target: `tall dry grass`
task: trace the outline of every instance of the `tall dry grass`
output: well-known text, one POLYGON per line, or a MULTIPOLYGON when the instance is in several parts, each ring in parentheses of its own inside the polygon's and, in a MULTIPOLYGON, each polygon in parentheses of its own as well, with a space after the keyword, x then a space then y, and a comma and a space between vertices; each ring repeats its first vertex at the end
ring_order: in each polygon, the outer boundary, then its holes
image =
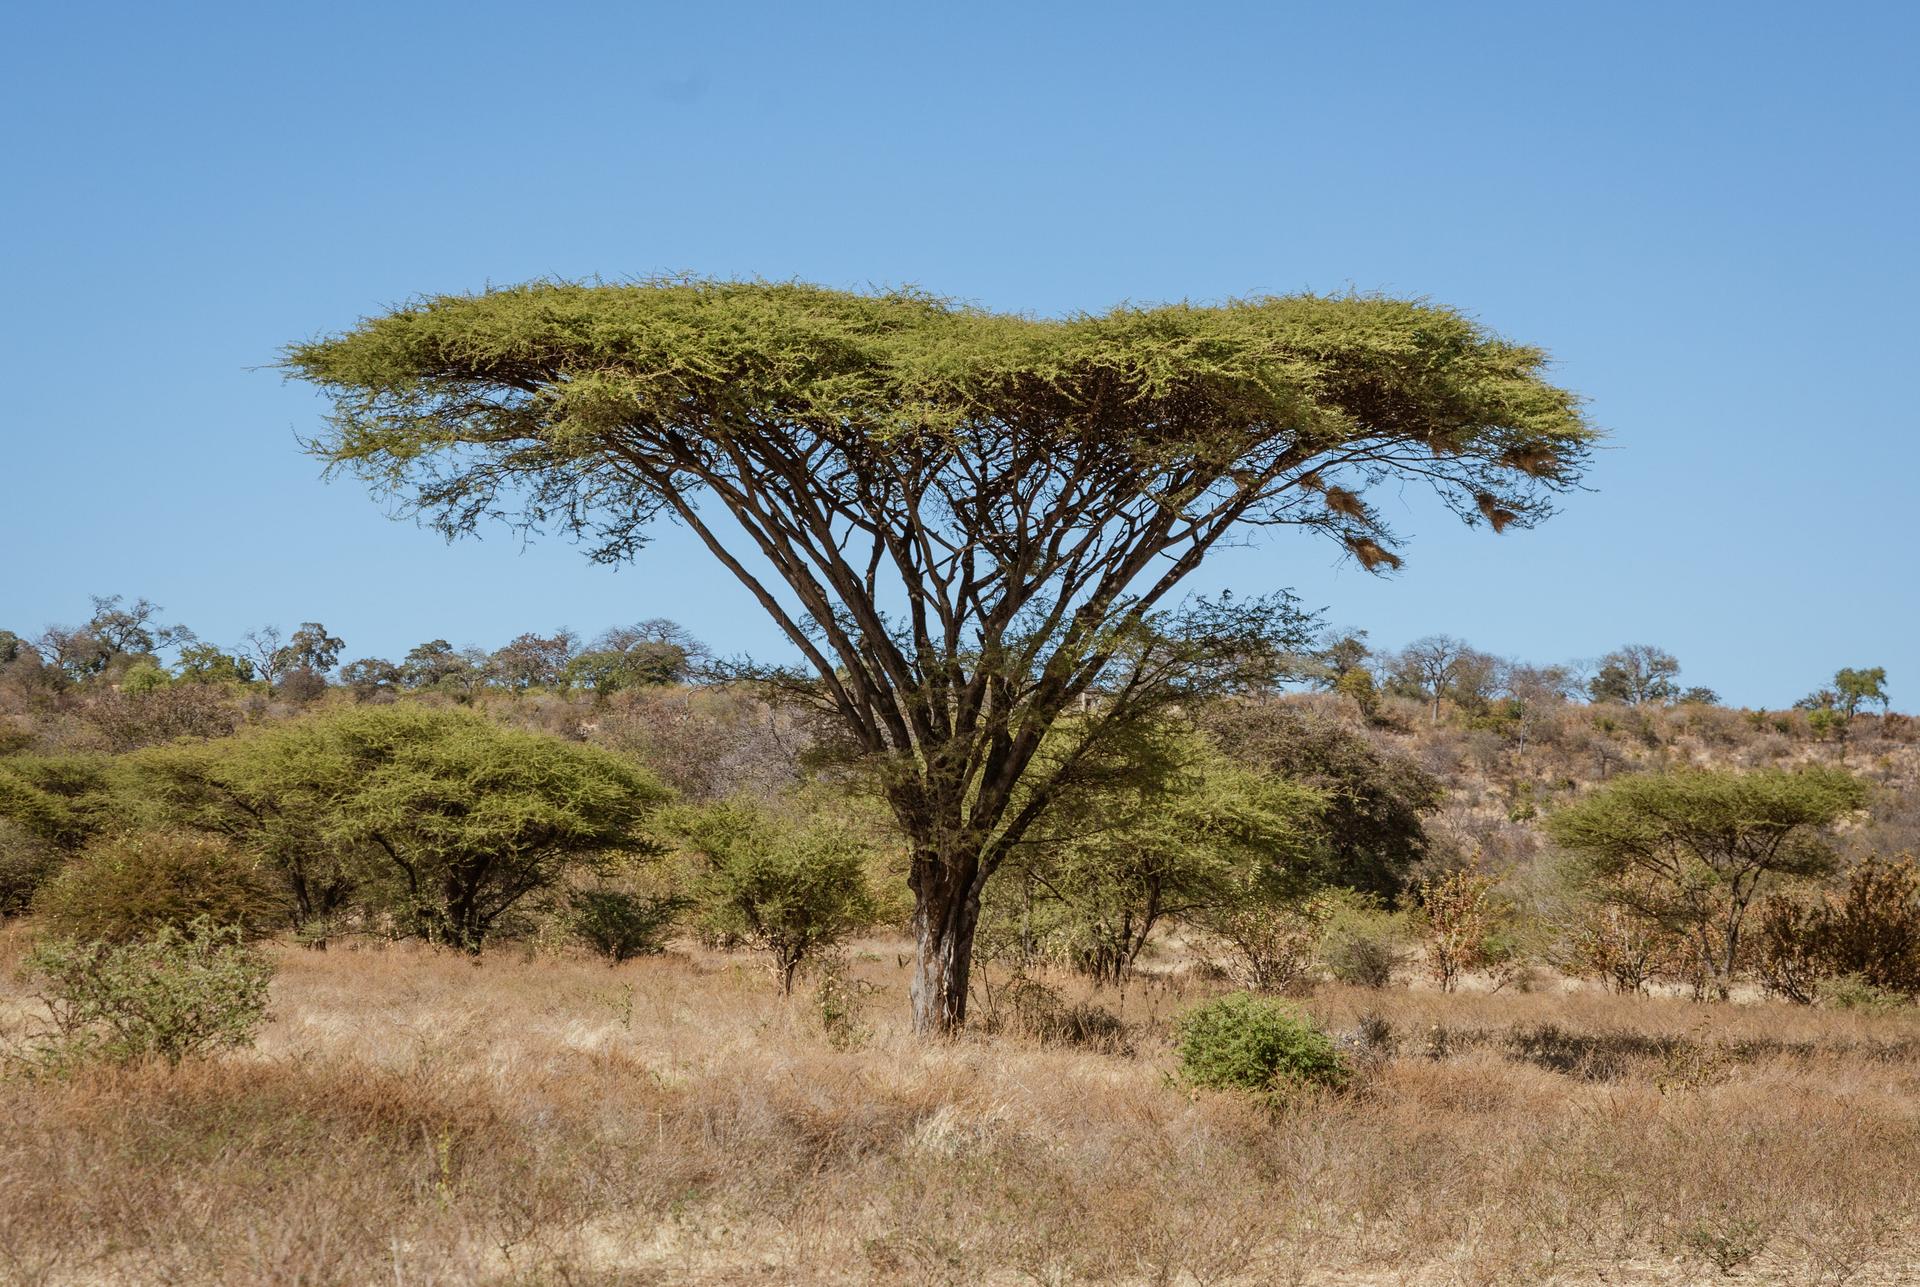
MULTIPOLYGON (((1920 1279, 1920 1217, 1910 1195, 1920 1159, 1920 1020, 1579 993, 1500 995, 1330 989, 1301 1002, 1347 1040, 1367 1070, 1355 1092, 1301 1102, 1278 1116, 1229 1096, 1191 1095, 1170 1084, 1169 1020, 1212 986, 1160 979, 1096 999, 1120 1012, 1129 1054, 1002 1034, 929 1047, 904 1032, 904 976, 893 943, 855 954, 854 1018, 829 1032, 804 993, 785 1003, 750 960, 687 952, 621 966, 497 953, 480 964, 409 947, 315 953, 279 948, 274 1020, 254 1052, 179 1068, 95 1069, 66 1081, 0 1081, 0 1280, 21 1283, 1446 1283, 1914 1282, 1920 1279)), ((28 1006, 10 972, 0 1022, 17 1022, 28 1006)), ((0 970, 19 952, 19 931, 0 942, 0 970)))

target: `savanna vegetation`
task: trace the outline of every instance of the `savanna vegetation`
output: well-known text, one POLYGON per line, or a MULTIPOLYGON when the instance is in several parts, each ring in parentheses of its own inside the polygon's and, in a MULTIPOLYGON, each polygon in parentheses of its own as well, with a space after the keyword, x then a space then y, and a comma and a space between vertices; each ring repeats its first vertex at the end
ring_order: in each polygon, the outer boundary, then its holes
POLYGON ((1576 483, 1593 434, 1542 358, 1434 305, 1306 297, 1037 323, 908 295, 853 296, 801 287, 667 281, 620 287, 537 286, 422 302, 289 351, 288 370, 329 393, 336 417, 310 448, 457 536, 499 516, 567 529, 604 560, 634 555, 657 517, 689 524, 787 632, 802 667, 723 662, 670 620, 362 657, 318 620, 206 641, 146 599, 97 598, 87 622, 0 635, 1 1267, 27 1282, 1481 1282, 1900 1281, 1920 1245, 1906 1190, 1920 1148, 1920 726, 1893 710, 1883 667, 1843 667, 1790 710, 1730 710, 1661 647, 1628 643, 1590 662, 1534 665, 1439 634, 1384 650, 1288 597, 1183 599, 1180 585, 1219 541, 1301 526, 1381 570, 1401 559, 1366 488, 1419 478, 1475 525, 1524 528, 1576 483))

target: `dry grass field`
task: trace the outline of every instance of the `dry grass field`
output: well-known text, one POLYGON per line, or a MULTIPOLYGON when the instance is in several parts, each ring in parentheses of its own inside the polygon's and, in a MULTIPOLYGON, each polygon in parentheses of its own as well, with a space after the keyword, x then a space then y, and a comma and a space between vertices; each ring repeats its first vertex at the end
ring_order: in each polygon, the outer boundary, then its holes
MULTIPOLYGON (((1352 1043, 1365 1072, 1351 1092, 1303 1100, 1280 1112, 1173 1085, 1169 1018, 1218 985, 1161 980, 1100 998, 1125 1018, 1125 1036, 1092 1049, 1013 1030, 930 1047, 908 1037, 897 946, 871 941, 853 955, 855 1014, 831 1026, 810 994, 783 1001, 754 960, 690 950, 612 968, 584 960, 497 952, 480 964, 408 946, 310 952, 278 947, 273 1020, 254 1051, 185 1066, 88 1071, 68 1080, 0 1080, 0 1278, 9 1283, 455 1284, 994 1283, 1920 1283, 1920 1019, 1554 991, 1499 995, 1325 988, 1300 1003, 1352 1043)), ((18 927, 0 939, 0 1016, 16 1027, 29 1008, 12 968, 26 940, 18 927)))

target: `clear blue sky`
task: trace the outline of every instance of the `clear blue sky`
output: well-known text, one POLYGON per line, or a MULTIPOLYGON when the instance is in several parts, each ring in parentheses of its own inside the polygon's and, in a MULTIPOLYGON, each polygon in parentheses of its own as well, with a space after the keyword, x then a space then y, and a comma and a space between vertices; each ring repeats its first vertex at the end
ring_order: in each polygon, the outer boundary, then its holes
POLYGON ((0 625, 24 633, 86 617, 89 592, 147 595, 217 642, 258 624, 320 618, 358 654, 397 655, 426 637, 493 646, 524 630, 673 616, 725 651, 779 652, 771 629, 714 564, 673 531, 620 572, 594 567, 558 540, 522 551, 509 536, 455 546, 384 516, 355 483, 324 484, 294 443, 321 405, 268 369, 280 347, 409 297, 537 277, 665 271, 921 286, 1001 309, 1053 314, 1119 303, 1351 287, 1433 297, 1550 352, 1613 439, 1565 513, 1534 533, 1465 532, 1411 498, 1397 524, 1412 538, 1405 572, 1376 580, 1302 535, 1230 553, 1200 581, 1250 592, 1285 585, 1386 645, 1438 631, 1542 662, 1650 640, 1736 703, 1784 705, 1842 665, 1887 665, 1897 707, 1920 707, 1920 603, 1914 591, 1920 440, 1915 404, 1919 10, 1910 4, 732 5, 180 5, 13 5, 0 72, 5 409, 0 410, 0 625))

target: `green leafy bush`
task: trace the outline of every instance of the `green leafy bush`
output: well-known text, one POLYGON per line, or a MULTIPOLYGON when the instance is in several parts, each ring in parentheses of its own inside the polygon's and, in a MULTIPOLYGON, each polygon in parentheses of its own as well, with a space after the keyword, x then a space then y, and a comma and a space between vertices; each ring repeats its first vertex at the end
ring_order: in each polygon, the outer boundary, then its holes
POLYGON ((216 926, 233 927, 249 938, 268 932, 286 921, 288 908, 256 858, 236 853, 219 838, 190 832, 149 831, 99 837, 36 891, 32 909, 53 935, 83 941, 128 942, 148 937, 163 927, 178 928, 202 917, 216 926))
POLYGON ((20 915, 27 910, 36 891, 58 870, 63 855, 57 847, 8 818, 0 817, 0 917, 20 915))
POLYGON ((1382 989, 1390 984, 1395 970, 1405 960, 1405 925, 1402 917, 1382 909, 1372 897, 1331 891, 1324 897, 1329 910, 1319 945, 1320 960, 1335 979, 1346 984, 1382 989))
POLYGON ((600 873, 613 856, 652 852, 638 825, 670 794, 649 774, 615 754, 501 726, 482 715, 410 704, 325 709, 207 747, 172 747, 140 756, 133 769, 144 790, 179 824, 225 836, 264 861, 285 889, 301 922, 359 906, 403 932, 474 953, 536 897, 582 873, 600 873))
POLYGON ((25 970, 46 988, 41 997, 49 1011, 49 1029, 28 1041, 25 1057, 42 1068, 59 1069, 94 1060, 124 1063, 155 1057, 173 1064, 220 1049, 249 1046, 266 1016, 272 965, 245 942, 240 930, 202 917, 183 928, 164 926, 144 940, 121 944, 54 939, 41 942, 28 956, 25 970))
POLYGON ((576 936, 612 964, 663 951, 666 935, 686 901, 672 895, 648 896, 615 888, 577 890, 569 896, 568 926, 576 936))
POLYGON ((1180 1021, 1177 1045, 1182 1079, 1192 1087, 1239 1090, 1278 1098, 1310 1086, 1340 1087, 1347 1083, 1349 1071, 1329 1036, 1307 1018, 1280 1002, 1239 991, 1216 999, 1193 1010, 1180 1021))
POLYGON ((784 993, 790 994, 799 968, 805 959, 836 946, 873 920, 875 906, 866 870, 867 849, 851 831, 825 820, 796 824, 761 806, 738 802, 698 811, 685 830, 690 847, 706 861, 693 884, 700 929, 714 941, 745 943, 768 953, 784 993))

